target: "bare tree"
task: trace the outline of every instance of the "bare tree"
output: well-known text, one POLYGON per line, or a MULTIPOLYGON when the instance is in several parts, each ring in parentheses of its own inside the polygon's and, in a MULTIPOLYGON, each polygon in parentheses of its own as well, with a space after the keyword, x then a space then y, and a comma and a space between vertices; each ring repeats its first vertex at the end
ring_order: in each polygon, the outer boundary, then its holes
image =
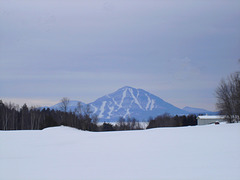
POLYGON ((61 102, 60 107, 63 112, 67 112, 69 103, 70 102, 69 98, 65 97, 64 96, 61 100, 61 102))
POLYGON ((75 112, 78 116, 82 114, 83 108, 82 104, 83 103, 79 102, 78 101, 77 106, 75 109, 75 112))
POLYGON ((84 110, 84 115, 86 115, 91 116, 91 115, 93 112, 89 104, 85 106, 83 112, 84 110))
POLYGON ((217 109, 220 110, 220 113, 226 115, 227 120, 231 123, 235 121, 239 121, 240 111, 240 73, 238 72, 236 72, 228 77, 227 80, 222 79, 217 89, 216 90, 217 103, 216 104, 217 109))
POLYGON ((92 123, 95 125, 97 125, 98 121, 99 121, 98 116, 99 115, 93 114, 91 118, 92 119, 92 123))
POLYGON ((126 121, 122 116, 120 117, 119 118, 117 122, 118 130, 126 130, 126 121))

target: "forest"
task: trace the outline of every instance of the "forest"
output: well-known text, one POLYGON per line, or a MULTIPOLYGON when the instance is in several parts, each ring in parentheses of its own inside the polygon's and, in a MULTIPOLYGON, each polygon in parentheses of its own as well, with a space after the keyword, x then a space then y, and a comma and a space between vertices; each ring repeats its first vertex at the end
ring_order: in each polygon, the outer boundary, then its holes
MULTIPOLYGON (((73 113, 68 111, 66 105, 62 100, 62 110, 56 110, 47 108, 43 108, 29 107, 25 104, 21 107, 13 103, 4 103, 0 99, 0 130, 40 130, 45 128, 64 125, 65 126, 73 127, 81 130, 96 131, 110 131, 133 130, 139 130, 143 129, 137 119, 128 117, 128 118, 119 117, 119 120, 113 124, 104 122, 100 124, 97 115, 93 114, 89 106, 83 109, 80 103, 73 113)), ((193 125, 197 124, 195 115, 183 116, 171 116, 167 114, 159 116, 155 118, 149 118, 148 124, 147 128, 164 127, 175 127, 193 125)))

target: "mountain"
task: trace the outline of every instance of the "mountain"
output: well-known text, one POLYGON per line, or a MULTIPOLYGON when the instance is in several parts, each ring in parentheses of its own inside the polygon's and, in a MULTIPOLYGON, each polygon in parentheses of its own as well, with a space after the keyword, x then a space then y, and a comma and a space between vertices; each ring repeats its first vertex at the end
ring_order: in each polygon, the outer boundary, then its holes
POLYGON ((207 109, 195 108, 186 106, 186 107, 183 108, 183 110, 188 112, 190 114, 205 114, 214 115, 218 114, 218 112, 214 112, 206 110, 207 109))
MULTIPOLYGON (((121 116, 125 118, 130 117, 134 117, 140 121, 145 121, 149 119, 149 117, 155 117, 162 114, 167 113, 171 115, 177 115, 200 114, 217 114, 217 112, 212 112, 204 109, 188 107, 184 107, 183 109, 178 108, 173 105, 154 95, 142 89, 138 89, 126 86, 110 94, 104 96, 91 103, 87 104, 81 102, 83 109, 88 105, 89 105, 93 113, 98 115, 100 121, 111 122, 117 121, 121 116)), ((79 101, 69 101, 68 111, 74 111, 79 101)), ((50 109, 61 110, 60 103, 56 104, 56 105, 49 107, 50 109)))
POLYGON ((126 86, 110 94, 104 96, 89 104, 92 109, 94 113, 98 115, 101 121, 117 121, 121 115, 125 118, 130 117, 134 117, 141 121, 146 120, 150 117, 155 117, 164 113, 168 113, 172 115, 181 114, 186 114, 187 112, 172 105, 166 102, 160 98, 144 90, 140 89, 136 89, 131 87, 126 86))
MULTIPOLYGON (((83 107, 87 106, 86 105, 86 104, 80 101, 69 101, 68 107, 68 111, 74 111, 78 104, 80 102, 83 107)), ((61 102, 57 104, 49 107, 51 109, 57 110, 61 110, 61 102)))

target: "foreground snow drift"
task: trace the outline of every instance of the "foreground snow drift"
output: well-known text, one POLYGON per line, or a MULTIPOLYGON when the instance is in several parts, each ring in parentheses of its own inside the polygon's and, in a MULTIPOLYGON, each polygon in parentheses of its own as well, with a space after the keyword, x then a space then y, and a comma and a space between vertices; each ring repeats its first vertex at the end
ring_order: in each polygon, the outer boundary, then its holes
POLYGON ((66 127, 49 128, 41 131, 0 131, 0 179, 7 180, 113 180, 157 180, 162 179, 173 180, 177 179, 188 180, 240 180, 240 144, 239 140, 240 130, 240 124, 222 124, 220 125, 214 125, 194 127, 174 128, 164 128, 140 131, 118 132, 86 132, 66 127))

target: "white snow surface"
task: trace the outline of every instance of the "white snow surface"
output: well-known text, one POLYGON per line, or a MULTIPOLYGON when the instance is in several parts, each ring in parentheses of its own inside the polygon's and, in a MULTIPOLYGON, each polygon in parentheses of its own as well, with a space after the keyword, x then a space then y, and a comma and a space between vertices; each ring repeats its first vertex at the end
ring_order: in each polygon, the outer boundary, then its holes
POLYGON ((227 117, 223 115, 201 115, 203 116, 198 116, 199 119, 223 119, 223 120, 227 117))
POLYGON ((109 106, 107 107, 111 110, 108 112, 108 116, 107 119, 110 119, 112 115, 113 109, 114 111, 114 106, 109 106))
POLYGON ((143 109, 136 97, 134 96, 133 91, 130 87, 129 89, 128 89, 131 95, 134 100, 134 101, 139 107, 139 108, 143 110, 143 109))
POLYGON ((94 109, 93 114, 95 114, 98 110, 98 108, 91 104, 92 108, 94 109))
POLYGON ((105 110, 106 101, 103 101, 101 106, 100 109, 99 118, 102 118, 103 116, 103 114, 105 110))
POLYGON ((138 131, 106 132, 88 132, 62 126, 58 127, 32 131, 0 131, 0 179, 3 180, 240 180, 240 145, 239 141, 240 129, 240 124, 221 124, 219 125, 212 125, 191 127, 173 128, 162 128, 138 131))
POLYGON ((117 105, 119 108, 120 110, 120 106, 119 106, 114 98, 112 98, 113 101, 115 105, 117 105))
POLYGON ((122 105, 126 96, 127 90, 126 88, 123 92, 121 101, 119 105, 119 109, 122 108, 122 105))
POLYGON ((152 99, 151 104, 150 110, 153 110, 155 101, 152 99))
POLYGON ((145 93, 145 95, 148 99, 148 102, 145 109, 148 110, 149 106, 150 106, 151 100, 149 96, 145 93))
POLYGON ((126 118, 131 115, 130 114, 129 108, 128 108, 125 115, 124 114, 123 118, 126 118))

